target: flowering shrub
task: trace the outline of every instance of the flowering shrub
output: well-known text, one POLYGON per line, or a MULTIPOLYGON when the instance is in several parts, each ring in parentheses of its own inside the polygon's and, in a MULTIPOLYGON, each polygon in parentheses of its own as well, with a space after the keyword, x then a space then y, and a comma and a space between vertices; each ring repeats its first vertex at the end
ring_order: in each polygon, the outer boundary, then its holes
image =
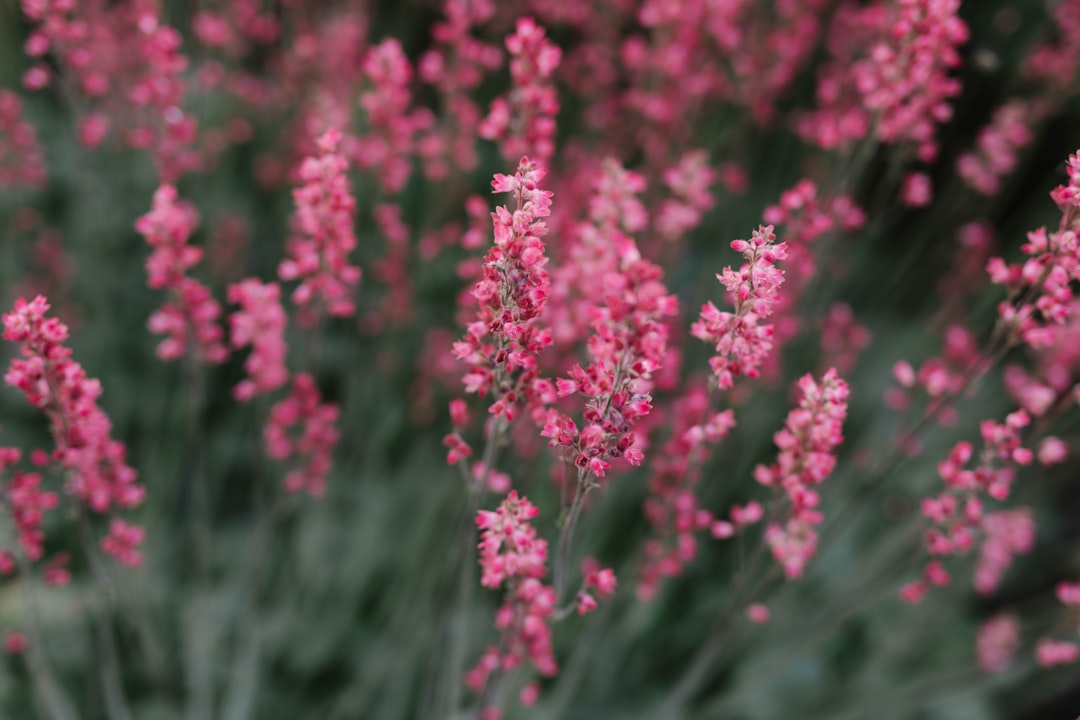
POLYGON ((686 718, 911 718, 1076 718, 1080 606, 1077 464, 1080 370, 1080 120, 1080 3, 940 0, 611 0, 516 2, 448 0, 393 5, 301 0, 23 0, 0 7, 0 296, 4 376, 0 408, 0 716, 49 718, 686 718))

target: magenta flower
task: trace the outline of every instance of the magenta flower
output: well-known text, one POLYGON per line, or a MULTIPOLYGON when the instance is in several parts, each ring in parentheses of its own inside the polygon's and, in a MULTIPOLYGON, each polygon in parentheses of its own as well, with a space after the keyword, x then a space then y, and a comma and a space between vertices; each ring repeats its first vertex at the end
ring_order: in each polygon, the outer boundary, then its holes
MULTIPOLYGON (((126 446, 111 438, 111 422, 96 402, 101 394, 100 382, 87 376, 83 368, 71 358, 71 350, 63 344, 68 339, 68 328, 57 319, 45 316, 50 306, 42 295, 29 302, 22 298, 16 300, 13 311, 3 315, 4 339, 21 344, 22 359, 14 358, 4 378, 6 384, 21 391, 34 406, 42 410, 48 416, 55 445, 52 458, 67 474, 66 491, 96 513, 107 513, 115 507, 128 508, 139 505, 144 499, 144 488, 136 482, 136 471, 126 464, 126 446)), ((134 548, 142 539, 131 534, 124 549, 103 542, 103 548, 125 562, 134 557, 134 548)), ((29 494, 36 484, 24 478, 21 490, 29 494)), ((33 502, 42 508, 52 502, 47 497, 39 497, 33 502)))
POLYGON ((514 34, 506 38, 506 47, 511 56, 510 67, 513 88, 507 96, 496 98, 479 129, 480 136, 500 143, 504 157, 511 159, 529 152, 533 153, 539 163, 547 163, 554 153, 555 117, 559 109, 559 103, 552 76, 560 62, 562 51, 548 40, 543 29, 531 18, 523 18, 517 21, 514 34))
POLYGON ((491 647, 474 668, 467 673, 466 682, 474 692, 482 692, 493 670, 510 671, 527 661, 541 674, 551 676, 557 672, 548 622, 554 611, 556 601, 553 589, 541 582, 546 573, 547 543, 529 523, 540 511, 527 500, 512 490, 495 511, 479 511, 476 523, 482 532, 479 545, 482 586, 494 589, 506 586, 506 601, 496 614, 496 627, 504 633, 501 648, 491 647))
POLYGON ((245 362, 248 378, 240 382, 234 389, 234 396, 244 402, 256 396, 272 392, 285 384, 289 374, 285 364, 287 348, 284 336, 287 318, 280 300, 280 286, 276 283, 262 283, 254 278, 249 278, 228 287, 228 299, 230 303, 240 304, 241 308, 229 316, 230 331, 232 348, 238 349, 250 345, 253 350, 245 362))
POLYGON ((726 288, 735 307, 735 312, 721 312, 711 301, 703 306, 698 321, 693 324, 690 334, 714 346, 716 353, 709 361, 719 387, 723 389, 730 389, 738 376, 757 377, 761 366, 772 349, 773 326, 760 322, 772 314, 779 297, 779 288, 784 279, 784 273, 774 265, 787 257, 787 243, 776 244, 772 225, 759 227, 749 240, 733 240, 730 248, 743 254, 747 261, 737 272, 728 266, 716 277, 726 288))
POLYGON ((278 274, 283 281, 300 280, 292 295, 292 300, 301 310, 301 323, 311 326, 324 313, 333 316, 350 316, 356 311, 352 293, 361 276, 360 267, 350 264, 348 256, 357 247, 353 227, 354 199, 349 188, 346 158, 339 152, 340 132, 330 129, 318 140, 319 155, 306 158, 299 169, 302 185, 292 192, 296 208, 292 221, 295 233, 287 243, 288 258, 279 263, 278 274))
POLYGON ((337 405, 323 403, 313 377, 307 373, 298 373, 293 378, 293 386, 289 396, 272 406, 264 431, 264 439, 268 456, 275 460, 292 462, 292 468, 287 472, 284 483, 287 492, 306 490, 312 497, 321 497, 325 491, 325 481, 332 465, 332 452, 340 437, 336 425, 340 411, 337 405))
POLYGON ((202 362, 217 363, 224 361, 228 354, 223 338, 223 331, 218 321, 222 309, 207 287, 186 273, 203 258, 203 249, 186 244, 198 225, 198 214, 193 205, 179 199, 176 189, 170 185, 162 185, 155 192, 151 211, 136 221, 135 228, 154 249, 146 263, 149 288, 168 290, 172 298, 149 318, 148 327, 152 332, 168 336, 158 345, 157 354, 162 360, 178 360, 190 349, 202 362))
POLYGON ((0 93, 0 189, 24 187, 38 188, 44 185, 47 175, 44 159, 35 129, 23 117, 21 100, 15 93, 3 89, 0 93))
POLYGON ((547 171, 523 157, 514 176, 496 174, 492 182, 493 192, 513 194, 517 207, 512 214, 506 206, 499 206, 491 215, 494 225, 494 245, 484 258, 481 278, 471 292, 479 302, 478 319, 468 325, 465 336, 453 346, 453 354, 470 368, 463 378, 466 392, 494 397, 488 411, 512 421, 522 408, 537 401, 539 376, 536 354, 552 343, 550 330, 541 327, 539 321, 549 293, 549 282, 543 237, 548 233, 544 218, 550 214, 551 192, 540 189, 540 183, 547 171))
POLYGON ((784 428, 775 435, 775 442, 780 451, 775 464, 771 466, 759 465, 754 472, 755 479, 762 484, 783 492, 787 500, 788 509, 784 520, 770 523, 765 532, 765 540, 789 579, 800 578, 808 560, 816 553, 817 535, 815 527, 823 521, 823 514, 817 509, 820 501, 816 488, 831 474, 836 464, 835 448, 843 442, 842 427, 846 416, 849 391, 847 383, 839 377, 834 369, 829 369, 818 384, 810 374, 805 376, 797 382, 803 396, 798 407, 789 413, 784 428))

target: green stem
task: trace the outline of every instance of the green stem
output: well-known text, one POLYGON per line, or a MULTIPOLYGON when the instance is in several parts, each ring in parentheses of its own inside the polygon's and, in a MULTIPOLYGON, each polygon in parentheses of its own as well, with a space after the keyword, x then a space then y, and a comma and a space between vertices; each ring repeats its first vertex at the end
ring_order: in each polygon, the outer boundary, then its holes
POLYGON ((20 551, 15 554, 20 565, 20 570, 25 580, 26 600, 31 618, 28 630, 29 644, 27 651, 28 668, 38 697, 50 720, 78 720, 79 717, 69 697, 57 679, 48 660, 37 595, 37 589, 30 565, 20 551))

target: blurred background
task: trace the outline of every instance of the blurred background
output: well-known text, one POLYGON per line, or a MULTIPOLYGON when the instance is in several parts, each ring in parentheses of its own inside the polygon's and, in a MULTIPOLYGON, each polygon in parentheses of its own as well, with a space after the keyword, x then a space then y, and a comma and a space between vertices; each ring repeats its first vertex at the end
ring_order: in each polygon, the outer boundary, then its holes
MULTIPOLYGON (((40 148, 44 177, 0 175, 0 306, 42 292, 70 328, 74 357, 103 385, 102 405, 147 490, 146 502, 129 516, 148 530, 140 569, 109 565, 107 582, 95 581, 69 508, 47 517, 47 550, 69 553, 70 583, 50 587, 18 574, 0 581, 0 629, 24 633, 36 616, 43 653, 81 719, 125 717, 103 687, 120 687, 131 719, 470 718, 476 702, 458 676, 498 637, 491 622, 501 594, 475 586, 464 605, 458 588, 472 516, 459 474, 445 462, 446 402, 465 395, 449 347, 462 333, 468 272, 490 244, 491 176, 517 164, 476 132, 491 103, 512 85, 502 44, 519 17, 534 16, 564 53, 554 81, 560 106, 547 186, 555 192, 548 245, 552 268, 567 256, 560 239, 581 216, 598 161, 610 155, 644 176, 650 221, 637 240, 681 302, 671 341, 682 352, 672 383, 658 389, 645 468, 613 474, 591 501, 574 549, 616 569, 620 590, 594 614, 554 625, 559 676, 543 680, 535 708, 508 702, 505 718, 654 718, 722 617, 760 533, 721 543, 702 533, 695 558, 644 603, 634 595, 647 537, 648 452, 661 452, 680 389, 705 380, 710 349, 687 335, 703 301, 728 307, 714 274, 739 261, 728 242, 748 236, 785 191, 810 178, 821 201, 846 195, 866 216, 861 228, 829 231, 809 246, 816 273, 802 279, 791 333, 768 373, 730 393, 738 424, 701 467, 698 502, 714 512, 766 496, 751 471, 776 457, 772 438, 792 404, 794 379, 839 364, 853 391, 839 466, 822 490, 826 523, 818 555, 798 582, 759 573, 770 623, 727 622, 717 652, 682 711, 686 717, 743 719, 800 718, 1072 720, 1080 711, 1077 667, 1041 669, 1032 648, 1067 615, 1053 595, 1057 581, 1080 577, 1080 504, 1075 459, 1022 469, 1006 507, 1032 507, 1037 540, 990 595, 972 590, 973 556, 950 561, 954 581, 913 606, 898 600, 898 589, 921 572, 919 499, 939 491, 936 463, 962 438, 978 444, 978 424, 1019 407, 1005 368, 1034 373, 1041 359, 1012 349, 937 423, 918 426, 925 403, 916 396, 906 411, 887 401, 894 363, 946 356, 948 328, 961 325, 978 348, 988 343, 1004 292, 980 273, 991 254, 1015 261, 1028 231, 1061 219, 1047 193, 1067 181, 1064 160, 1080 146, 1077 74, 1048 79, 1024 70, 1035 48, 1048 44, 1080 56, 1080 3, 979 0, 958 10, 971 35, 961 46, 952 117, 937 126, 938 157, 922 163, 911 146, 871 136, 828 150, 797 133, 798 118, 818 105, 817 80, 836 56, 838 2, 506 2, 486 10, 455 2, 72 2, 67 14, 106 28, 89 49, 113 61, 115 93, 90 94, 58 51, 31 58, 33 1, 0 3, 0 89, 15 94, 40 148), (262 425, 270 400, 238 404, 229 391, 244 375, 242 352, 211 368, 159 361, 146 320, 165 298, 146 284, 147 243, 133 229, 160 182, 171 181, 198 210, 204 261, 193 271, 224 305, 226 285, 247 276, 273 280, 290 232, 296 166, 330 124, 349 134, 360 284, 357 316, 327 321, 312 366, 324 399, 340 405, 340 440, 322 499, 282 492, 283 469, 263 456, 262 425), (182 113, 199 127, 178 170, 133 142, 131 132, 147 125, 122 90, 141 62, 123 29, 147 13, 180 32, 182 113), (1015 161, 989 193, 965 183, 957 164, 1008 102, 1017 106, 1015 161), (659 220, 662 203, 680 197, 663 173, 697 149, 714 171, 697 218, 671 237, 659 220), (978 626, 1002 612, 1017 614, 1023 631, 1015 662, 997 674, 980 669, 975 649, 978 626), (673 95, 675 118, 649 112, 689 66, 729 73, 730 87, 673 95), (788 80, 770 86, 752 51, 800 47, 788 80), (211 532, 207 568, 195 570, 196 482, 207 487, 211 532), (382 79, 369 57, 394 38, 413 73, 401 82, 382 79), (695 12, 711 22, 724 12, 745 37, 727 47, 715 40, 695 12), (922 172, 933 187, 928 204, 905 202, 905 177, 922 172), (478 68, 472 84, 433 71, 436 60, 478 68), (377 219, 379 206, 399 208, 404 242, 377 219), (88 144, 86 120, 98 114, 109 121, 104 138, 88 144), (920 428, 910 453, 893 453, 912 427, 920 428), (461 238, 473 227, 484 233, 482 245, 465 248, 461 238), (51 79, 35 91, 33 69, 45 67, 51 79), (484 199, 479 214, 465 210, 472 194, 484 199), (410 139, 393 140, 408 115, 410 139), (480 115, 454 107, 465 97, 480 115), (636 104, 632 88, 653 95, 636 104)), ((533 434, 500 453, 498 466, 541 510, 535 526, 554 543, 559 502, 554 459, 533 434)), ((40 681, 25 654, 0 655, 0 715, 12 718, 51 717, 40 681)), ((30 449, 51 446, 46 420, 17 391, 0 391, 0 444, 30 449)), ((1075 451, 1080 424, 1074 407, 1039 420, 1039 432, 1060 437, 1075 451)), ((31 166, 0 119, 0 168, 31 166)), ((290 366, 300 363, 306 335, 290 324, 290 366)), ((583 357, 581 343, 560 348, 559 358, 583 357)), ((15 542, 5 520, 0 545, 15 542)))

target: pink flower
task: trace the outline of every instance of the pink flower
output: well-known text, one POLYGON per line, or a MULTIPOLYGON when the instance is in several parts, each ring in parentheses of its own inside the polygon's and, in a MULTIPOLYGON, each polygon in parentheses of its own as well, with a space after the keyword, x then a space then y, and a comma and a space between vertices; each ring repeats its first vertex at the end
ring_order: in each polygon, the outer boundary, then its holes
POLYGON ((1048 233, 1045 227, 1028 233, 1028 241, 1020 248, 1027 257, 1022 263, 1007 264, 1001 257, 991 258, 986 267, 993 283, 1004 285, 1011 298, 999 304, 998 311, 1001 320, 1015 336, 1034 349, 1052 347, 1056 328, 1066 324, 1072 313, 1074 295, 1072 288, 1073 279, 1080 276, 1080 241, 1076 238, 1080 226, 1080 151, 1068 157, 1069 184, 1056 187, 1051 196, 1063 213, 1057 230, 1048 233))
POLYGON ((41 490, 42 475, 38 473, 15 472, 6 484, 5 496, 12 518, 19 544, 26 556, 32 561, 40 559, 44 552, 45 534, 42 527, 45 512, 56 508, 59 501, 56 493, 41 490))
POLYGON ((817 94, 819 109, 797 119, 798 134, 829 150, 866 137, 872 130, 883 143, 909 142, 915 145, 919 159, 929 163, 937 156, 936 126, 952 117, 951 99, 960 93, 960 82, 949 74, 962 63, 958 47, 968 40, 968 29, 959 16, 960 0, 907 0, 890 5, 842 4, 833 16, 829 47, 830 60, 819 73, 817 94))
POLYGON ((29 640, 23 633, 15 632, 9 632, 5 634, 4 643, 4 647, 6 652, 12 655, 17 655, 25 652, 29 647, 29 640))
MULTIPOLYGON (((468 674, 467 683, 476 692, 482 692, 491 672, 498 668, 509 672, 527 659, 540 674, 550 676, 557 672, 551 641, 551 631, 548 624, 556 601, 553 589, 540 581, 546 573, 547 544, 529 523, 540 511, 527 500, 512 490, 495 511, 479 511, 476 522, 481 531, 479 562, 482 570, 481 585, 494 589, 505 586, 506 600, 496 615, 496 627, 503 631, 503 649, 491 648, 468 674)), ((590 605, 586 599, 579 608, 590 605)))
POLYGON ((931 202, 933 195, 931 180, 927 173, 908 173, 904 178, 901 190, 901 200, 910 207, 924 207, 931 202))
POLYGON ((293 196, 296 207, 292 220, 294 234, 287 243, 288 258, 279 264, 278 273, 283 281, 301 281, 292 294, 292 300, 301 310, 301 322, 310 327, 323 313, 333 316, 349 316, 356 312, 352 294, 361 277, 360 268, 350 264, 348 256, 356 247, 356 238, 353 230, 355 201, 349 189, 346 158, 339 152, 340 133, 332 128, 318 139, 319 154, 305 159, 298 170, 302 185, 294 189, 293 196))
POLYGON ((758 603, 754 603, 747 608, 746 613, 749 620, 756 624, 766 624, 771 618, 771 613, 766 605, 758 603))
POLYGON ((286 473, 284 484, 287 491, 295 493, 305 489, 312 497, 321 497, 325 491, 325 480, 332 466, 332 452, 340 437, 336 425, 340 411, 336 405, 323 403, 314 379, 308 372, 294 375, 291 393, 272 407, 264 431, 264 439, 268 456, 279 461, 291 460, 292 468, 286 473))
POLYGON ((482 276, 471 292, 479 304, 477 321, 469 324, 465 336, 453 346, 453 355, 469 367, 464 379, 466 391, 484 395, 493 390, 497 393, 488 409, 491 414, 513 420, 522 409, 540 402, 537 389, 540 378, 535 355, 551 344, 551 331, 540 326, 540 317, 550 291, 543 238, 548 232, 543 218, 550 215, 551 193, 539 187, 547 171, 523 157, 514 176, 496 174, 492 183, 495 192, 509 192, 515 197, 516 208, 512 214, 506 206, 499 206, 491 216, 494 226, 494 245, 484 258, 482 276))
POLYGON ((17 299, 13 311, 3 315, 3 338, 20 344, 22 359, 14 358, 4 378, 6 384, 21 391, 34 406, 44 411, 49 420, 56 445, 52 457, 67 473, 67 492, 86 504, 94 512, 105 513, 114 506, 133 507, 143 502, 144 490, 136 481, 136 471, 126 464, 124 444, 111 439, 111 422, 96 402, 101 394, 101 383, 87 376, 81 365, 71 359, 71 350, 63 345, 68 336, 68 328, 57 319, 45 316, 50 306, 42 295, 33 300, 17 299))
POLYGON ((142 555, 137 549, 145 538, 145 531, 142 527, 130 524, 118 518, 111 520, 109 534, 100 542, 103 551, 117 558, 121 562, 134 568, 142 564, 142 555))
POLYGON ((990 123, 979 130, 974 151, 966 152, 958 157, 956 165, 957 173, 966 184, 983 195, 992 196, 998 193, 1002 178, 1014 170, 1018 162, 1018 152, 1030 143, 1033 137, 1031 127, 1041 119, 1047 109, 1044 104, 1037 101, 1013 98, 996 109, 990 123))
MULTIPOLYGON (((967 467, 975 456, 973 446, 965 441, 958 442, 946 458, 938 463, 938 473, 945 486, 945 491, 922 502, 922 513, 932 524, 923 538, 930 557, 967 554, 982 540, 974 583, 977 591, 985 594, 995 590, 1015 555, 1030 552, 1034 542, 1034 523, 1029 509, 985 514, 983 506, 986 499, 1003 500, 1008 496, 1017 465, 1023 465, 1032 462, 1033 454, 1021 445, 1020 431, 1031 422, 1026 412, 1021 410, 1008 415, 1003 425, 986 419, 980 426, 984 446, 975 469, 967 467)), ((926 564, 923 578, 935 585, 948 584, 949 578, 937 559, 926 564)))
POLYGON ((808 560, 816 552, 817 536, 816 527, 824 518, 818 508, 819 498, 815 488, 831 474, 836 464, 835 449, 843 441, 842 424, 846 416, 849 391, 847 383, 839 377, 834 369, 829 369, 818 384, 810 374, 805 376, 797 382, 803 396, 798 408, 790 411, 784 429, 775 434, 775 442, 780 451, 776 463, 771 466, 758 465, 753 476, 762 484, 783 492, 787 498, 789 507, 786 519, 782 523, 772 522, 765 531, 765 539, 789 579, 800 578, 808 560))
POLYGON ((25 187, 32 188, 39 188, 43 186, 47 177, 43 154, 34 128, 23 117, 21 100, 15 93, 5 90, 0 90, 0 189, 25 187))
POLYGON ((978 631, 976 643, 976 652, 980 668, 989 673, 999 673, 1007 669, 1012 663, 1016 651, 1020 646, 1020 626, 1016 616, 1003 614, 995 616, 981 625, 978 631))
POLYGON ((1048 436, 1041 441, 1037 454, 1038 461, 1042 464, 1047 466, 1064 462, 1067 458, 1068 454, 1068 446, 1060 438, 1053 436, 1048 436))
POLYGON ((772 225, 759 227, 749 240, 736 240, 731 243, 732 249, 743 254, 747 261, 737 272, 728 266, 717 278, 725 286, 735 307, 734 313, 720 311, 711 302, 702 307, 699 320, 692 325, 691 334, 713 346, 717 353, 709 360, 720 389, 731 389, 735 378, 744 375, 751 378, 757 377, 760 367, 772 348, 772 326, 761 322, 771 314, 779 297, 778 290, 784 279, 784 272, 775 267, 775 263, 787 257, 787 247, 785 243, 776 244, 772 225))
POLYGON ((157 353, 162 360, 177 360, 190 350, 203 362, 218 363, 226 359, 228 351, 223 341, 223 330, 217 322, 222 309, 206 286, 187 275, 187 271, 202 259, 202 249, 186 244, 199 224, 198 214, 193 205, 178 199, 177 191, 172 185, 162 185, 155 192, 151 211, 136 221, 135 228, 154 249, 146 263, 149 287, 168 290, 172 298, 149 318, 148 326, 153 333, 168 335, 158 346, 157 353))
POLYGON ((283 386, 288 378, 288 371, 285 365, 287 349, 284 337, 287 319, 280 300, 280 286, 276 283, 262 283, 253 277, 228 287, 228 299, 230 303, 240 304, 241 308, 229 315, 231 346, 236 349, 251 345, 252 351, 244 365, 249 377, 241 382, 234 388, 233 394, 238 400, 247 401, 258 395, 266 394, 283 386))
POLYGON ((1059 665, 1076 663, 1080 658, 1080 646, 1073 642, 1053 640, 1048 638, 1041 638, 1037 644, 1036 655, 1037 660, 1042 666, 1049 668, 1059 665))
POLYGON ((517 20, 515 32, 506 39, 506 47, 511 56, 510 65, 512 89, 506 97, 500 97, 493 101, 489 114, 478 127, 480 136, 500 143, 504 158, 511 159, 530 152, 542 164, 546 164, 554 154, 555 117, 559 109, 559 103, 552 77, 561 60, 561 50, 547 39, 544 31, 531 17, 517 20))
MULTIPOLYGON (((985 536, 981 546, 975 572, 974 587, 981 594, 989 594, 997 589, 1005 572, 1012 563, 1016 555, 1029 553, 1034 548, 1035 532, 1035 525, 1030 508, 1021 508, 1016 510, 987 514, 982 517, 982 530, 985 536)), ((980 512, 972 509, 969 514, 976 515, 980 512)), ((969 500, 968 508, 973 508, 969 500)))

